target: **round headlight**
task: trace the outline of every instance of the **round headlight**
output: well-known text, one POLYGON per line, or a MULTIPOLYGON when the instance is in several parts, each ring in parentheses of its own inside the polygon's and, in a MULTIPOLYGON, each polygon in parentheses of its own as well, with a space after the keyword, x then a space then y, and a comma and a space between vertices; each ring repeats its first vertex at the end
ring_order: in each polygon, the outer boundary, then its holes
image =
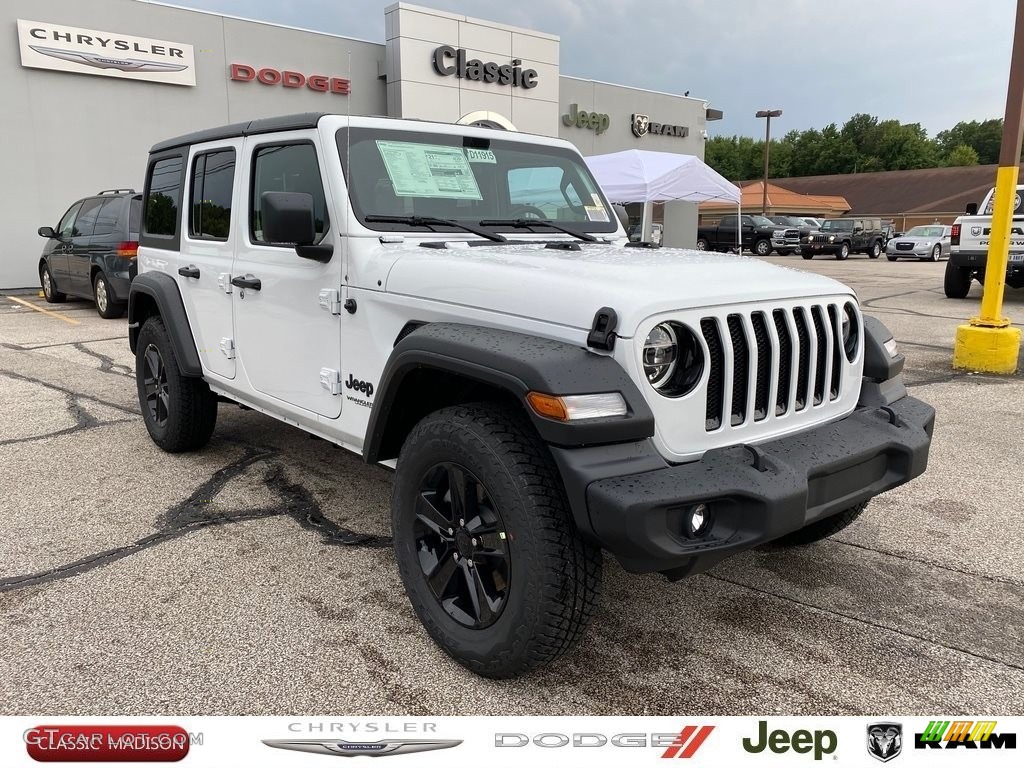
POLYGON ((829 243, 834 242, 836 238, 835 235, 831 235, 829 238, 829 243))
POLYGON ((841 323, 842 339, 845 353, 848 360, 852 362, 856 355, 859 336, 859 329, 857 315, 854 306, 850 303, 846 303, 843 307, 842 312, 841 323))
POLYGON ((687 327, 675 322, 666 322, 655 326, 647 336, 642 352, 643 369, 648 381, 660 394, 669 397, 679 397, 691 392, 700 380, 703 370, 703 354, 701 345, 694 333, 687 327))
POLYGON ((678 345, 677 335, 671 324, 665 323, 656 326, 650 333, 645 342, 643 350, 643 362, 645 374, 648 380, 656 389, 660 389, 671 377, 677 365, 678 345))

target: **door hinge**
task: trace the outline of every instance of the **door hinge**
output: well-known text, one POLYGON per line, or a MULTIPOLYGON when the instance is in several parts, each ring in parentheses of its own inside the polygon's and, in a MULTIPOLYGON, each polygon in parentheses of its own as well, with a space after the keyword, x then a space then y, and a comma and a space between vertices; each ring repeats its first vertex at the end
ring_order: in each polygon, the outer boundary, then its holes
POLYGON ((340 395, 342 392, 342 383, 340 373, 338 370, 327 368, 322 368, 319 373, 321 386, 333 395, 340 395))
POLYGON ((321 308, 326 310, 335 315, 339 315, 342 308, 340 293, 337 289, 332 289, 328 288, 319 290, 319 304, 321 308))
POLYGON ((231 273, 219 273, 217 279, 219 287, 227 294, 231 294, 233 290, 231 282, 231 273))
POLYGON ((227 359, 235 359, 235 345, 233 339, 228 337, 223 337, 220 341, 220 349, 227 359))

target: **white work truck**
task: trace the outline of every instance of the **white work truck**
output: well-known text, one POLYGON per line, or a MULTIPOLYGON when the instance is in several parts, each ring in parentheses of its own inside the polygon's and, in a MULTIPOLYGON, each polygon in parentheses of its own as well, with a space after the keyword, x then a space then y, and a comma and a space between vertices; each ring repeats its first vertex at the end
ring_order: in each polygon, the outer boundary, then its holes
MULTIPOLYGON (((973 279, 984 282, 989 245, 994 199, 994 188, 987 193, 980 207, 973 203, 967 206, 966 215, 958 217, 952 226, 950 240, 950 256, 945 270, 944 285, 945 295, 950 298, 967 298, 973 279)), ((1015 196, 1005 284, 1014 288, 1024 287, 1024 210, 1022 206, 1023 185, 1019 185, 1015 196)))
POLYGON ((152 148, 147 168, 138 265, 130 296, 129 331, 142 418, 155 443, 171 453, 201 448, 213 434, 219 403, 237 402, 395 469, 391 507, 394 554, 409 600, 431 637, 452 657, 483 676, 508 677, 552 661, 573 645, 595 610, 605 550, 633 572, 660 572, 673 579, 706 570, 725 557, 770 540, 802 545, 833 534, 860 516, 869 499, 924 472, 935 411, 907 394, 900 377, 904 359, 883 324, 862 314, 852 290, 830 279, 738 256, 632 244, 576 149, 566 141, 485 128, 380 118, 306 114, 235 124, 163 141, 152 148))

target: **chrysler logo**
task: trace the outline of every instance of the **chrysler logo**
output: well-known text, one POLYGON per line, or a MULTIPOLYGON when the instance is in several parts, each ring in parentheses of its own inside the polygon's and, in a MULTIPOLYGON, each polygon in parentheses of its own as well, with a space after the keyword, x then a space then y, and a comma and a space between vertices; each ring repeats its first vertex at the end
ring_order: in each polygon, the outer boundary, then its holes
POLYGON ((41 54, 102 69, 115 69, 125 72, 176 72, 186 69, 188 65, 131 59, 124 59, 90 53, 81 52, 31 45, 31 49, 41 54))
POLYGON ((314 739, 287 739, 283 740, 263 740, 263 744, 274 748, 328 755, 351 757, 361 755, 377 757, 453 748, 461 744, 462 740, 443 740, 439 739, 421 740, 384 740, 373 742, 351 742, 335 739, 320 740, 314 739))

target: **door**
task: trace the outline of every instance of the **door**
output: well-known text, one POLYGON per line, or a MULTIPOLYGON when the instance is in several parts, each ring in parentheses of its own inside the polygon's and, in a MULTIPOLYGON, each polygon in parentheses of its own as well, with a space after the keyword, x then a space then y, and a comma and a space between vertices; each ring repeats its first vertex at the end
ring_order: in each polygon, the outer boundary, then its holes
POLYGON ((244 199, 244 185, 236 182, 236 158, 242 142, 238 139, 219 146, 205 146, 193 152, 190 162, 185 194, 189 207, 186 216, 188 224, 184 227, 176 277, 204 369, 230 380, 235 377, 236 367, 234 344, 231 273, 234 250, 232 235, 245 229, 245 219, 238 214, 245 206, 233 205, 233 201, 244 199))
POLYGON ((717 229, 715 247, 734 247, 737 242, 737 216, 733 215, 728 215, 721 218, 717 229))
POLYGON ((68 291, 70 287, 69 267, 68 263, 75 222, 82 205, 81 200, 72 205, 64 215, 56 228, 57 237, 50 239, 44 249, 44 253, 57 286, 62 291, 68 291))
MULTIPOLYGON (((126 238, 127 228, 126 224, 128 201, 126 197, 118 196, 104 199, 99 209, 93 231, 88 243, 89 262, 87 276, 91 283, 91 271, 96 266, 107 275, 108 285, 127 271, 128 263, 117 257, 118 245, 126 238)), ((122 290, 122 295, 110 298, 122 301, 127 299, 127 292, 122 290)))
POLYGON ((332 206, 326 182, 318 136, 313 132, 293 132, 274 142, 258 136, 247 138, 244 145, 247 202, 245 234, 236 238, 237 245, 232 271, 235 336, 238 359, 252 388, 263 395, 329 418, 337 418, 341 413, 340 356, 340 318, 338 305, 321 307, 320 291, 341 291, 341 239, 330 217, 332 206), (273 244, 264 239, 260 222, 260 196, 267 191, 303 192, 313 197, 318 242, 333 242, 336 250, 328 263, 298 257, 293 246, 273 244))
POLYGON ((90 243, 100 210, 104 202, 103 198, 88 198, 83 203, 74 225, 72 236, 70 243, 68 266, 71 291, 82 296, 92 296, 92 289, 90 275, 90 243))

